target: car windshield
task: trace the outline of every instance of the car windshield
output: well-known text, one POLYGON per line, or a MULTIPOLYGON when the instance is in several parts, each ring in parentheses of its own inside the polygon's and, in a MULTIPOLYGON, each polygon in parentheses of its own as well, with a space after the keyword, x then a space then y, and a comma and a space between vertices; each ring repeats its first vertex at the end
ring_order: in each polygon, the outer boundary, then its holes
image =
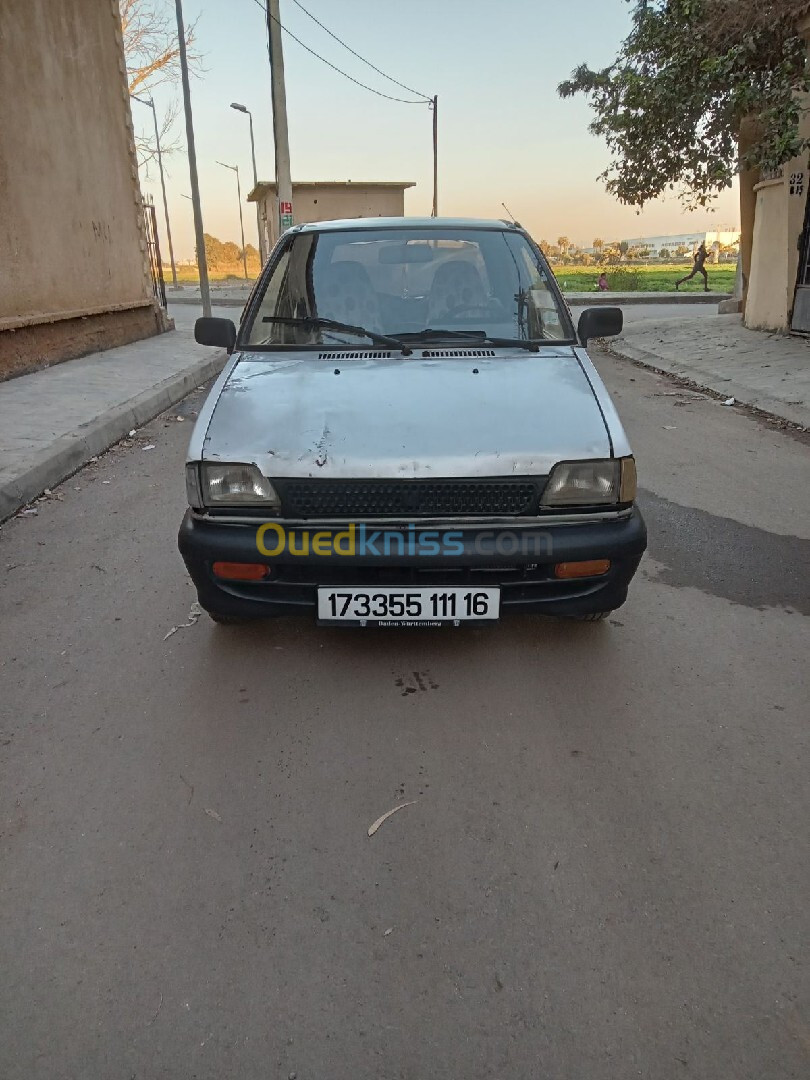
POLYGON ((510 228, 438 227, 427 228, 374 228, 309 231, 294 234, 282 249, 269 276, 262 283, 242 338, 244 346, 371 345, 382 335, 414 343, 434 340, 481 341, 488 339, 546 342, 574 340, 569 318, 550 285, 548 268, 524 235, 510 228))

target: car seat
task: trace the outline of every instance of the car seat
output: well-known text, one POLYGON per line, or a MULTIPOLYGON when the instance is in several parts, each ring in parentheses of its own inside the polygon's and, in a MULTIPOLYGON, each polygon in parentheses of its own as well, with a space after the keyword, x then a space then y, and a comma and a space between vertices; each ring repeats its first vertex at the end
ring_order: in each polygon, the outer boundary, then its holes
POLYGON ((365 267, 360 262, 345 260, 326 267, 316 278, 315 292, 318 317, 327 318, 377 331, 380 330, 380 310, 378 300, 365 267))
POLYGON ((485 307, 489 302, 479 272, 470 263, 459 260, 445 262, 436 269, 428 297, 426 326, 439 329, 448 319, 452 319, 454 312, 485 307))

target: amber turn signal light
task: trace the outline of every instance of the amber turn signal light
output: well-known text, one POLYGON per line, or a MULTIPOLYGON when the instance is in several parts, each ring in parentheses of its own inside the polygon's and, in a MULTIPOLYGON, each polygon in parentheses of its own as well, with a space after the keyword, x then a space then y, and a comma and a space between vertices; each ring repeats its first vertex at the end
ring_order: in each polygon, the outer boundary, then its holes
POLYGON ((559 579, 570 579, 604 575, 610 568, 610 560, 606 559, 597 560, 564 562, 556 564, 554 570, 555 577, 559 579))
POLYGON ((264 564, 231 562, 218 561, 213 563, 213 572, 215 576, 226 580, 249 581, 257 581, 262 580, 270 574, 270 568, 264 564))

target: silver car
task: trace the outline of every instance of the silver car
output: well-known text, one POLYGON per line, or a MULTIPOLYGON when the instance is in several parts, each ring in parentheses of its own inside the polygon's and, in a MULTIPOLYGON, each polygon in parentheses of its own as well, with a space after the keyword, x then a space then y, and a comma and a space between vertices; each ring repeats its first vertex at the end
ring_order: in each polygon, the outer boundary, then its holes
POLYGON ((588 339, 619 333, 623 317, 617 308, 595 307, 581 313, 577 330, 541 251, 521 227, 500 221, 396 218, 322 222, 294 227, 280 239, 250 296, 238 330, 229 319, 199 319, 194 330, 197 342, 227 348, 230 358, 207 399, 192 435, 186 469, 189 508, 180 527, 179 546, 203 608, 219 623, 283 614, 308 614, 327 624, 413 626, 491 622, 511 611, 596 619, 622 604, 646 546, 646 528, 636 504, 636 466, 618 415, 585 349, 588 339))

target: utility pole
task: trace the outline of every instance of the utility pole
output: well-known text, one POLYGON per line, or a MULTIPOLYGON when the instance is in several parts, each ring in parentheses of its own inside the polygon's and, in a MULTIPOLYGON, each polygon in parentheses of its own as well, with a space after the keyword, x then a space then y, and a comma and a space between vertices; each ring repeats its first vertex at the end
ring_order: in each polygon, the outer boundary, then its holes
POLYGON ((203 314, 206 318, 211 316, 211 304, 200 197, 195 145, 185 35, 182 8, 182 0, 175 0, 178 35, 178 45, 181 70, 190 176, 190 182, 193 208, 198 267, 203 314))
POLYGON ((238 166, 233 166, 217 161, 218 164, 236 173, 239 211, 240 228, 242 247, 242 254, 245 280, 249 279, 248 278, 247 262, 245 244, 241 198, 241 189, 238 166))
POLYGON ((134 94, 130 94, 133 99, 151 108, 153 114, 156 142, 156 148, 161 182, 165 221, 172 276, 173 286, 177 288, 177 276, 173 248, 170 226, 163 166, 158 124, 155 105, 153 100, 139 97, 134 94))
POLYGON ((279 0, 267 0, 267 18, 271 72, 271 82, 275 159, 277 210, 277 227, 279 235, 294 224, 292 184, 290 170, 290 162, 282 38, 282 33, 279 10, 279 0))
POLYGON ((433 114, 433 199, 432 212, 431 216, 438 217, 438 107, 438 95, 434 95, 430 106, 433 114))
MULTIPOLYGON (((258 185, 258 180, 255 153, 255 147, 252 114, 246 106, 238 103, 231 103, 230 108, 247 114, 249 119, 253 174, 254 191, 258 185)), ((260 260, 262 267, 266 260, 266 245, 264 231, 262 224, 261 205, 257 198, 256 208, 257 218, 257 226, 260 260)))

